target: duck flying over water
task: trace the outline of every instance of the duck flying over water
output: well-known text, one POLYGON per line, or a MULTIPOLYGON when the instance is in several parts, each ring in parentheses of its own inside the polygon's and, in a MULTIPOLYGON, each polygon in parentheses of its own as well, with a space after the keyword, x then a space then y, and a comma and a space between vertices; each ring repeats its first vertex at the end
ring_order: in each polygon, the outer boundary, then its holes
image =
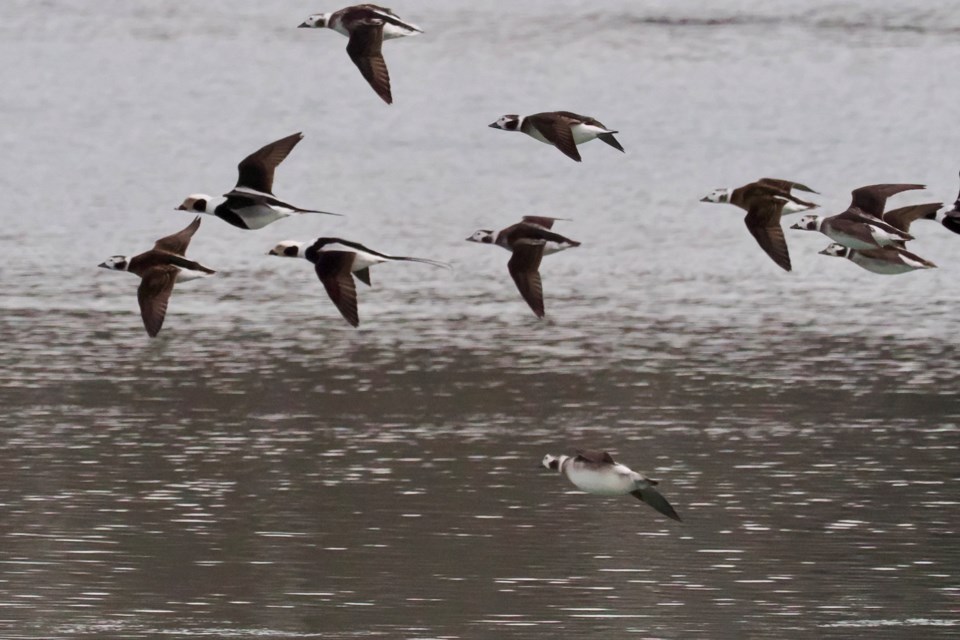
POLYGON ((321 13, 310 15, 298 28, 330 28, 348 37, 347 53, 368 83, 387 104, 393 104, 389 73, 382 52, 382 45, 384 40, 416 35, 424 32, 418 26, 400 19, 392 10, 372 4, 361 4, 347 7, 331 13, 321 13))
POLYGON ((701 202, 728 203, 747 211, 744 221, 748 230, 767 255, 779 266, 788 272, 792 270, 788 247, 781 224, 781 217, 790 206, 790 213, 808 210, 819 206, 793 195, 792 190, 817 193, 801 183, 771 178, 763 178, 734 189, 724 188, 716 189, 700 200, 701 202))
POLYGON ((911 235, 903 231, 883 220, 884 210, 887 198, 907 190, 923 189, 925 185, 915 184, 877 184, 858 188, 852 191, 851 205, 843 212, 834 216, 824 217, 809 214, 802 217, 799 222, 791 226, 792 229, 819 231, 835 242, 856 250, 878 249, 887 246, 901 246, 904 242, 914 239, 911 235))
POLYGON ((275 168, 280 164, 303 137, 303 133, 295 133, 265 146, 245 158, 238 166, 239 177, 235 188, 218 199, 205 194, 193 194, 187 197, 177 210, 214 215, 239 228, 251 230, 259 229, 279 219, 301 213, 318 213, 330 215, 341 215, 335 213, 301 208, 280 200, 273 195, 272 191, 275 168))
POLYGON ((113 256, 98 266, 106 269, 129 272, 141 277, 141 282, 138 291, 138 301, 144 326, 150 338, 157 336, 163 325, 168 305, 175 283, 208 276, 217 272, 184 256, 192 237, 200 226, 201 220, 198 215, 190 225, 175 234, 158 239, 152 249, 131 258, 124 256, 113 256))
POLYGON ((670 503, 655 488, 659 482, 616 462, 607 451, 578 450, 575 456, 545 454, 542 463, 544 467, 558 472, 564 475, 578 488, 588 493, 607 496, 624 495, 631 495, 646 503, 662 514, 676 521, 682 521, 680 517, 670 503))
POLYGON ((580 246, 580 242, 572 240, 552 231, 553 222, 562 219, 543 216, 524 216, 520 222, 498 231, 483 229, 474 232, 466 241, 497 245, 511 252, 512 256, 508 263, 508 270, 522 296, 538 318, 543 318, 545 314, 542 285, 539 267, 544 256, 570 248, 580 246))
POLYGON ((935 264, 899 247, 890 246, 877 249, 861 250, 854 250, 837 243, 832 243, 818 253, 823 255, 846 258, 863 269, 882 275, 893 275, 905 273, 915 270, 936 268, 935 264))
MULTIPOLYGON (((935 264, 905 249, 905 243, 875 249, 859 250, 851 249, 838 243, 832 243, 818 253, 822 255, 846 258, 863 269, 882 275, 892 275, 905 273, 915 270, 936 268, 935 264)), ((882 220, 904 233, 908 233, 913 222, 920 219, 934 219, 943 203, 937 202, 906 206, 883 213, 882 220)))
POLYGON ((786 201, 781 214, 790 214, 809 210, 820 206, 814 203, 803 200, 793 194, 793 190, 820 195, 817 192, 801 183, 792 181, 772 178, 763 178, 736 188, 718 188, 699 200, 706 203, 725 203, 734 205, 746 211, 749 210, 749 203, 760 196, 779 197, 786 201))
POLYGON ((291 241, 281 242, 268 252, 268 255, 293 258, 303 258, 312 263, 316 273, 331 300, 348 323, 355 327, 359 326, 359 320, 356 288, 353 275, 367 286, 371 286, 369 268, 374 265, 391 261, 403 261, 423 263, 438 267, 449 268, 447 264, 437 261, 419 258, 387 255, 366 247, 362 244, 339 238, 321 237, 311 243, 291 241))
POLYGON ((577 162, 582 160, 577 146, 598 138, 619 151, 624 152, 623 148, 614 136, 618 131, 609 129, 594 118, 565 111, 539 113, 523 117, 514 114, 504 115, 488 127, 509 131, 520 131, 541 142, 554 146, 566 155, 577 162))

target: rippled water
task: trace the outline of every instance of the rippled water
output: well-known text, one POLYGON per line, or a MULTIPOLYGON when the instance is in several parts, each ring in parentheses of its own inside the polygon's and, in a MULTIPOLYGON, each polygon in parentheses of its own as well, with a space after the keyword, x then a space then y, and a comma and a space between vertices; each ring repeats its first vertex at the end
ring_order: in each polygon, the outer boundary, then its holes
POLYGON ((313 8, 290 2, 181 2, 163 5, 15 0, 1 5, 0 183, 5 187, 0 270, 0 636, 7 638, 452 638, 565 636, 671 638, 951 638, 960 628, 957 491, 960 240, 933 223, 916 223, 914 251, 941 265, 935 271, 884 278, 815 253, 827 243, 812 234, 788 232, 795 271, 784 274, 755 247, 736 210, 696 202, 707 191, 767 174, 798 179, 818 189, 826 212, 843 210, 853 186, 884 181, 925 182, 927 191, 897 197, 896 202, 952 201, 956 192, 958 15, 952 2, 653 2, 425 3, 395 7, 428 33, 386 46, 396 104, 383 106, 346 58, 342 36, 292 29, 313 8), (171 210, 190 192, 230 188, 236 162, 259 145, 300 129, 307 136, 277 172, 276 191, 293 202, 348 213, 344 219, 306 216, 247 233, 207 218, 189 250, 218 276, 177 287, 161 337, 148 341, 138 318, 134 278, 94 268, 109 254, 138 252, 190 220, 171 210), (340 234, 388 252, 450 261, 453 271, 402 263, 374 268, 374 287, 360 289, 360 330, 342 323, 307 264, 263 256, 278 240, 340 234), (530 212, 572 218, 557 228, 584 245, 543 262, 548 320, 536 321, 511 286, 502 250, 462 242, 477 227, 501 227, 530 212), (544 453, 601 447, 656 477, 685 522, 670 522, 635 500, 587 496, 537 465, 544 453), (550 109, 589 112, 619 130, 626 156, 598 144, 582 147, 582 166, 535 142, 485 128, 501 114, 550 109))

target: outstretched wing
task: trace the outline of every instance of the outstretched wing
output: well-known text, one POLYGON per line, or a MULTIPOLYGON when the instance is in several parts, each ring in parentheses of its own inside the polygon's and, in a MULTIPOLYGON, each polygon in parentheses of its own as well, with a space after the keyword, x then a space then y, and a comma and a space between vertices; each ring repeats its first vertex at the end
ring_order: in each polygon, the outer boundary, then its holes
POLYGON ((593 450, 576 450, 576 458, 584 462, 592 463, 615 464, 615 462, 611 455, 607 451, 593 450))
POLYGON ((792 269, 788 248, 780 222, 781 214, 785 201, 778 198, 765 198, 767 199, 754 200, 744 220, 748 229, 760 246, 777 265, 788 271, 792 269))
POLYGON ((351 59, 358 68, 365 79, 378 95, 388 104, 393 103, 388 70, 382 54, 383 26, 381 21, 379 24, 371 24, 358 26, 353 29, 346 49, 351 59))
POLYGON ((944 203, 930 203, 911 205, 892 210, 883 214, 882 220, 905 233, 909 233, 911 223, 922 218, 927 218, 934 219, 936 214, 944 203))
POLYGON ((541 279, 538 269, 543 256, 544 243, 520 243, 515 245, 508 266, 509 271, 521 295, 538 318, 542 318, 545 314, 541 279))
POLYGON ((282 139, 272 142, 246 157, 238 166, 239 177, 236 187, 243 187, 272 195, 272 187, 275 169, 287 156, 290 152, 303 137, 303 133, 296 133, 282 139))
POLYGON ((173 290, 178 271, 177 267, 165 266, 159 266, 151 269, 144 275, 138 290, 138 301, 144 326, 149 336, 154 337, 159 333, 162 327, 167 309, 169 300, 173 290))
POLYGON ((356 328, 359 324, 356 288, 351 272, 351 268, 355 256, 353 252, 331 251, 321 251, 317 257, 315 264, 315 270, 328 295, 346 321, 356 328))
POLYGON ((200 226, 201 219, 198 215, 186 228, 174 234, 161 238, 155 242, 154 249, 167 252, 181 256, 185 255, 188 246, 193 236, 200 226))
POLYGON ((882 218, 887 198, 896 194, 909 190, 924 189, 926 185, 914 184, 877 184, 861 187, 852 191, 851 208, 855 207, 868 214, 878 218, 882 218))
POLYGON ((789 192, 792 188, 793 189, 810 193, 819 194, 816 191, 801 183, 787 180, 771 178, 763 178, 758 181, 759 184, 763 184, 773 186, 781 190, 789 192))
POLYGON ((528 223, 541 226, 547 229, 551 229, 555 221, 570 221, 566 218, 559 218, 543 216, 523 216, 521 221, 528 223))
POLYGON ((556 146, 559 150, 572 159, 578 162, 582 160, 573 137, 571 126, 571 120, 566 117, 550 117, 539 114, 534 114, 526 118, 537 130, 543 137, 556 146))

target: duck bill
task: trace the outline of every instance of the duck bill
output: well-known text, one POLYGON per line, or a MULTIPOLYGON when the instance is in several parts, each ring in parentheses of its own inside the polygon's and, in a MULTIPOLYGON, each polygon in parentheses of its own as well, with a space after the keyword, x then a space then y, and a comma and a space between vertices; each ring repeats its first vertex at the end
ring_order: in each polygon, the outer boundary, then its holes
POLYGON ((299 27, 296 28, 309 28, 310 26, 308 23, 304 22, 297 26, 299 27))

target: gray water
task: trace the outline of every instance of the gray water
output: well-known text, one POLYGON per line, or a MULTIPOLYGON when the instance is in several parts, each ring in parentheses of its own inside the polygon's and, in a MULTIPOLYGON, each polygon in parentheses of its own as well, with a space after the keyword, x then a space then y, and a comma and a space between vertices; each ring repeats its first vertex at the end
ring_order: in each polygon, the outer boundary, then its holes
POLYGON ((896 197, 890 205, 955 198, 960 15, 953 2, 609 2, 565 1, 405 3, 394 7, 427 33, 385 46, 396 104, 383 105, 348 60, 341 35, 291 28, 322 6, 249 0, 159 3, 9 0, 0 5, 0 177, 5 203, 0 230, 0 635, 4 638, 619 638, 952 638, 960 633, 960 562, 957 481, 960 239, 933 223, 917 222, 912 250, 940 265, 936 270, 883 278, 817 252, 828 242, 818 234, 787 232, 795 271, 783 273, 755 246, 735 209, 697 202, 710 189, 773 174, 813 185, 827 214, 845 209, 852 187, 879 182, 923 182, 928 190, 896 197), (220 272, 213 278, 177 286, 161 337, 149 341, 138 318, 134 278, 95 268, 109 255, 140 252, 191 220, 173 209, 189 192, 226 192, 244 154, 296 130, 307 136, 277 171, 275 193, 297 204, 347 213, 347 218, 304 216, 247 233, 207 217, 188 254, 220 272), (360 287, 360 329, 344 324, 306 263, 264 256, 277 241, 338 234, 389 253, 448 260, 453 271, 395 263, 373 269, 374 288, 360 287), (543 262, 548 319, 537 322, 510 283, 504 251, 461 241, 477 228, 500 228, 534 212, 572 219, 556 229, 584 244, 543 262), (685 522, 670 522, 636 500, 588 496, 537 465, 544 454, 599 447, 656 477, 685 522), (581 147, 582 165, 532 140, 485 127, 501 115, 555 109, 592 114, 619 131, 625 156, 597 142, 581 147))

